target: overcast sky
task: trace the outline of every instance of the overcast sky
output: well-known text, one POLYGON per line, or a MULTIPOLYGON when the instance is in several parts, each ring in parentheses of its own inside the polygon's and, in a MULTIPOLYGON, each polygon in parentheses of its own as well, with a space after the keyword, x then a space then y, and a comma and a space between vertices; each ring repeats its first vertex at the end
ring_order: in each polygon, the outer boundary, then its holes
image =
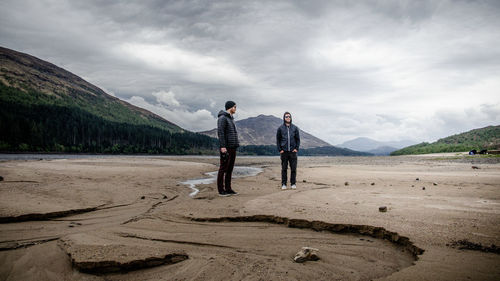
POLYGON ((404 140, 429 141, 477 128, 500 123, 500 1, 437 1, 310 1, 88 1, 1 0, 0 5, 0 45, 41 58, 72 72, 117 97, 158 114, 188 130, 199 131, 215 128, 217 112, 222 109, 226 100, 234 100, 238 107, 236 120, 264 114, 281 117, 284 111, 292 112, 294 122, 302 129, 332 144, 338 144, 357 137, 368 137, 381 141, 404 140))

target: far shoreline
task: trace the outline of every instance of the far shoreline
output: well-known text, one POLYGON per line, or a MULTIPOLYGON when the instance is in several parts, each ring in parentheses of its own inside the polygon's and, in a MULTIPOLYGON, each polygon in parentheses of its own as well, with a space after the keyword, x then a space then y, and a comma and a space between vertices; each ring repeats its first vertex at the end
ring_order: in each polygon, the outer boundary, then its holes
MULTIPOLYGON (((112 158, 144 158, 159 159, 163 158, 182 159, 218 159, 219 155, 201 154, 181 154, 177 155, 171 154, 106 154, 84 153, 33 153, 25 152, 21 153, 7 152, 0 152, 0 162, 25 160, 23 161, 36 160, 40 161, 45 160, 72 159, 90 159, 95 158, 99 159, 112 158)), ((468 155, 468 152, 449 152, 445 153, 415 154, 392 156, 394 155, 373 155, 369 156, 353 155, 303 155, 299 155, 301 159, 346 159, 350 158, 355 159, 381 159, 385 158, 395 160, 405 158, 441 160, 478 160, 483 159, 491 161, 497 159, 500 163, 500 155, 468 155)), ((238 154, 238 158, 243 159, 259 158, 262 159, 279 159, 279 155, 260 155, 238 154)))

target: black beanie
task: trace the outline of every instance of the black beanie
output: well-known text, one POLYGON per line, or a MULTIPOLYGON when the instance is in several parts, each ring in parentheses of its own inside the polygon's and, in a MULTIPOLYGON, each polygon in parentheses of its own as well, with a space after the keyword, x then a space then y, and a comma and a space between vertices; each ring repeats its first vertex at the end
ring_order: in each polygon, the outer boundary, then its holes
POLYGON ((227 101, 225 104, 225 109, 227 110, 231 108, 236 105, 236 103, 232 101, 227 101))

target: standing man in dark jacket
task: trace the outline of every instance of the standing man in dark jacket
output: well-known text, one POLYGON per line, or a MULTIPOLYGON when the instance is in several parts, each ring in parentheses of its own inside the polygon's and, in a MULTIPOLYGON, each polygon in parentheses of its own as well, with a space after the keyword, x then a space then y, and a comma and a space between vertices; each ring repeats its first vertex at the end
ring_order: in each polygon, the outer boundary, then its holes
POLYGON ((236 150, 239 146, 237 131, 234 122, 233 114, 236 112, 236 104, 232 101, 227 101, 225 104, 226 111, 221 110, 218 115, 218 135, 220 147, 220 167, 218 172, 217 183, 218 191, 220 196, 238 195, 235 191, 231 188, 231 179, 236 157, 236 150))
POLYGON ((285 112, 283 118, 284 122, 277 130, 276 138, 277 140, 277 148, 280 153, 282 168, 282 189, 285 190, 287 189, 287 169, 289 163, 291 170, 290 181, 292 190, 296 188, 296 178, 297 158, 297 154, 300 145, 300 141, 299 128, 292 124, 292 118, 290 112, 285 112))

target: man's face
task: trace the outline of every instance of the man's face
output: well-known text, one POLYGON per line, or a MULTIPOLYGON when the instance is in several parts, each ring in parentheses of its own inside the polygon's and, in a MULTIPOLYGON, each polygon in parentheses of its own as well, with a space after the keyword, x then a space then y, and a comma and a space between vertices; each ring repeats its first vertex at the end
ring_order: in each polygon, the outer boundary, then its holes
POLYGON ((291 115, 287 114, 284 116, 284 118, 286 123, 290 123, 291 121, 291 115))
POLYGON ((236 105, 234 106, 233 107, 229 109, 230 113, 231 114, 235 114, 236 110, 236 105))

